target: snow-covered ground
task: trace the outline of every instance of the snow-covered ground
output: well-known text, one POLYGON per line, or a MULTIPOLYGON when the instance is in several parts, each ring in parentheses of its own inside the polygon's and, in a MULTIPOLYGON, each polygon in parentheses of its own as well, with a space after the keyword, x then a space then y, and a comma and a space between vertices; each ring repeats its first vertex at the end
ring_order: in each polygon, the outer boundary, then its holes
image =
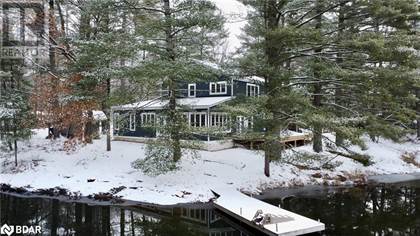
POLYGON ((309 159, 305 161, 308 153, 313 154, 310 146, 305 146, 286 151, 284 158, 289 162, 300 163, 300 168, 290 164, 280 163, 272 163, 271 168, 271 178, 266 178, 263 173, 263 153, 239 148, 231 149, 215 152, 199 151, 199 157, 189 157, 183 158, 180 170, 155 177, 147 176, 140 171, 132 168, 131 163, 137 159, 144 157, 144 144, 123 142, 113 142, 113 149, 110 153, 105 151, 105 139, 95 140, 93 144, 83 146, 71 151, 64 151, 63 140, 50 141, 45 139, 47 130, 38 130, 31 140, 20 144, 22 148, 19 152, 19 167, 14 169, 13 156, 8 153, 0 153, 1 170, 0 175, 0 183, 5 183, 17 187, 26 187, 33 190, 41 188, 61 187, 86 195, 102 192, 107 192, 112 188, 123 186, 127 187, 117 194, 126 199, 161 204, 171 204, 198 201, 207 201, 213 196, 209 188, 234 188, 247 192, 257 193, 263 189, 294 185, 309 184, 350 184, 354 180, 361 179, 363 175, 420 172, 420 168, 415 165, 403 161, 401 157, 404 153, 412 155, 420 162, 420 143, 409 142, 402 144, 397 144, 383 139, 378 143, 368 142, 369 149, 361 152, 372 156, 373 165, 366 167, 347 158, 326 153, 322 153, 318 160, 309 159), (336 168, 332 170, 316 168, 328 161, 336 168), (310 170, 301 167, 306 165, 315 168, 310 170))

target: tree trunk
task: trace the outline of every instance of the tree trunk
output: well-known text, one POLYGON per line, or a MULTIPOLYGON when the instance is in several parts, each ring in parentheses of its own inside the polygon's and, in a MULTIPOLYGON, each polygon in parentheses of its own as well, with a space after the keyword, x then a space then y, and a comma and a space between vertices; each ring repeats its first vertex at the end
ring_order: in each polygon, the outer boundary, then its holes
POLYGON ((79 203, 75 203, 75 225, 76 235, 83 235, 83 226, 82 222, 83 216, 83 204, 79 203))
POLYGON ((135 226, 134 217, 133 211, 130 211, 130 215, 131 227, 131 232, 132 236, 135 236, 135 227, 134 224, 135 226))
POLYGON ((420 139, 420 88, 417 88, 417 89, 416 93, 417 97, 418 100, 416 105, 417 121, 417 138, 420 139))
MULTIPOLYGON (((314 84, 313 104, 316 108, 320 109, 322 105, 322 100, 321 102, 322 96, 322 87, 319 68, 315 65, 314 74, 315 80, 318 80, 319 82, 314 84)), ((322 145, 322 134, 323 130, 321 125, 319 121, 316 121, 316 123, 313 128, 313 150, 318 153, 322 152, 323 148, 322 145)), ((315 29, 320 30, 321 30, 322 24, 322 14, 319 14, 320 13, 322 12, 322 2, 321 0, 317 2, 317 9, 316 14, 320 15, 315 18, 316 22, 315 29)), ((321 49, 317 49, 316 48, 315 53, 319 53, 323 50, 321 49)))
POLYGON ((15 166, 19 165, 18 164, 18 160, 17 158, 18 156, 18 152, 17 141, 15 138, 14 143, 14 152, 15 162, 15 166))
MULTIPOLYGON (((323 132, 322 128, 319 124, 315 124, 313 128, 313 150, 318 153, 322 152, 323 149, 322 144, 322 132, 323 132)), ((315 84, 314 86, 314 90, 313 105, 318 108, 322 107, 321 106, 321 99, 322 85, 320 84, 315 84)), ((319 123, 319 121, 316 122, 319 123)))
POLYGON ((111 132, 114 132, 111 130, 111 126, 109 124, 108 129, 107 135, 106 140, 107 138, 106 143, 107 147, 106 148, 107 151, 111 151, 111 132))
POLYGON ((125 236, 125 211, 124 209, 120 209, 120 236, 125 236))
POLYGON ((265 152, 264 161, 264 174, 266 177, 270 177, 270 156, 267 152, 267 149, 265 152))
POLYGON ((53 199, 52 201, 51 220, 51 236, 56 236, 57 234, 57 229, 59 225, 59 202, 57 199, 53 199))
POLYGON ((101 209, 101 222, 102 230, 101 228, 102 234, 104 236, 109 236, 111 233, 110 228, 111 230, 110 221, 110 207, 108 206, 103 206, 101 209))
MULTIPOLYGON (((168 125, 170 135, 173 161, 176 162, 180 160, 182 155, 181 151, 180 138, 180 127, 179 123, 180 121, 178 115, 176 99, 176 87, 177 87, 175 78, 173 78, 173 75, 168 75, 169 97, 169 127, 168 125)), ((168 22, 166 28, 165 32, 166 36, 166 50, 168 54, 168 60, 172 61, 176 61, 175 48, 175 41, 172 30, 171 15, 170 0, 163 0, 164 6, 164 10, 165 20, 168 22)))
POLYGON ((94 122, 93 113, 90 109, 90 111, 88 111, 88 120, 85 126, 85 134, 84 132, 85 142, 87 143, 91 143, 93 142, 94 126, 94 122))
POLYGON ((279 22, 278 13, 275 7, 277 5, 276 0, 270 0, 265 3, 265 24, 267 32, 265 38, 265 51, 266 63, 270 68, 265 77, 265 91, 272 91, 269 95, 266 105, 267 111, 273 115, 272 119, 267 125, 264 140, 264 149, 265 153, 264 164, 264 173, 268 178, 270 175, 270 169, 269 165, 272 160, 279 160, 281 157, 281 146, 279 141, 280 137, 279 115, 276 104, 275 99, 277 95, 279 83, 274 78, 277 72, 275 68, 280 68, 277 62, 278 58, 278 50, 274 43, 275 39, 272 38, 271 32, 277 29, 279 22))
POLYGON ((94 224, 93 217, 93 213, 94 207, 92 206, 87 205, 89 204, 84 204, 85 208, 85 212, 84 228, 83 232, 87 234, 84 235, 95 235, 94 232, 95 231, 93 227, 92 227, 94 224))
MULTIPOLYGON (((345 4, 344 3, 340 5, 338 20, 338 40, 342 40, 343 38, 344 24, 345 17, 344 12, 344 8, 345 4)), ((343 106, 343 90, 340 86, 342 85, 336 84, 337 88, 335 90, 335 103, 341 106, 343 106)), ((336 131, 336 136, 335 145, 339 147, 344 145, 344 141, 345 141, 343 136, 340 131, 336 131)), ((342 55, 340 52, 338 52, 336 61, 338 66, 341 66, 343 62, 342 55)), ((343 115, 341 108, 336 108, 336 113, 337 117, 342 117, 343 115)))
MULTIPOLYGON (((111 121, 110 116, 114 114, 112 112, 108 112, 110 111, 109 106, 105 101, 103 104, 103 106, 105 111, 106 111, 105 113, 108 118, 108 128, 106 145, 107 145, 106 149, 107 151, 111 151, 111 138, 113 130, 112 129, 111 121)), ((107 92, 107 98, 109 98, 111 93, 111 81, 109 78, 106 80, 107 92)))

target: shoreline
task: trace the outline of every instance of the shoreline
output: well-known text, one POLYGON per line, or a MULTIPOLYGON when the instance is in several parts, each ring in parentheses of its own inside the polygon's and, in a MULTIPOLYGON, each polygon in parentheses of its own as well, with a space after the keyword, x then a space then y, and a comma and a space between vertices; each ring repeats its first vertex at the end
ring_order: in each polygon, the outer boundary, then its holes
MULTIPOLYGON (((154 207, 169 208, 181 206, 187 206, 199 204, 212 204, 211 198, 207 201, 183 202, 172 204, 162 204, 151 202, 145 202, 122 198, 117 194, 108 195, 108 193, 98 193, 86 196, 80 195, 75 196, 73 193, 66 189, 55 187, 47 189, 41 189, 29 190, 23 187, 14 187, 0 182, 0 194, 9 195, 22 198, 30 198, 53 199, 69 203, 84 203, 90 205, 124 207, 134 207, 138 206, 143 207, 154 207), (102 199, 103 194, 107 196, 107 199, 102 199)), ((401 183, 409 183, 415 181, 420 181, 420 172, 411 172, 413 173, 397 174, 390 174, 366 176, 367 178, 367 182, 360 185, 330 185, 316 184, 298 185, 268 189, 265 189, 257 194, 254 194, 241 191, 240 192, 246 195, 259 199, 268 193, 279 191, 286 191, 289 195, 294 193, 293 191, 303 192, 317 190, 323 190, 343 188, 354 188, 370 186, 389 185, 393 185, 401 183)))
POLYGON ((271 162, 271 177, 265 177, 263 170, 264 154, 260 151, 248 150, 240 147, 216 152, 199 151, 197 156, 187 155, 180 160, 179 169, 155 176, 147 175, 133 167, 131 163, 145 157, 145 145, 136 143, 114 142, 111 152, 105 152, 105 138, 94 140, 93 144, 77 145, 72 151, 65 150, 62 140, 45 140, 46 130, 36 130, 34 137, 28 141, 20 143, 18 158, 19 165, 15 168, 13 156, 8 153, 0 153, 0 182, 17 188, 24 187, 26 191, 39 191, 57 187, 74 195, 87 196, 102 193, 104 198, 110 198, 109 194, 118 195, 120 199, 126 199, 138 202, 162 205, 173 205, 181 203, 206 202, 214 196, 209 189, 232 188, 248 194, 256 195, 271 189, 313 185, 344 186, 366 185, 368 177, 377 175, 420 173, 420 167, 414 162, 406 162, 402 156, 411 152, 415 161, 420 162, 419 142, 395 143, 389 140, 381 140, 377 142, 371 142, 367 139, 368 150, 361 150, 357 147, 350 147, 354 151, 371 156, 373 165, 365 166, 351 159, 325 152, 315 154, 310 145, 286 150, 282 162, 271 162))

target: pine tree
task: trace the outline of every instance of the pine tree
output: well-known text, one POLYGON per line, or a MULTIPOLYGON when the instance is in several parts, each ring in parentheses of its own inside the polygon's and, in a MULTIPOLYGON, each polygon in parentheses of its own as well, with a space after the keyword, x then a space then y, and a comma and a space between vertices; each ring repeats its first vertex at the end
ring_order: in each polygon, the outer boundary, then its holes
POLYGON ((264 94, 259 105, 264 108, 265 113, 261 120, 261 126, 265 128, 264 140, 265 160, 265 175, 269 177, 269 161, 281 160, 281 155, 283 148, 280 144, 282 130, 286 131, 291 124, 308 126, 306 117, 315 117, 311 111, 311 102, 302 89, 296 89, 305 84, 321 84, 313 76, 309 76, 301 67, 303 58, 315 58, 310 55, 316 55, 320 48, 320 38, 319 29, 312 27, 313 23, 321 18, 323 13, 327 11, 332 6, 321 6, 300 1, 284 1, 269 0, 265 1, 242 1, 254 8, 249 17, 249 24, 246 30, 244 56, 240 65, 244 74, 260 76, 265 79, 264 94))
MULTIPOLYGON (((178 104, 177 99, 181 94, 180 88, 182 84, 217 78, 218 74, 214 68, 207 66, 206 62, 212 61, 212 49, 216 41, 218 32, 220 38, 223 34, 223 18, 215 5, 208 0, 185 0, 179 1, 163 0, 161 4, 153 2, 146 4, 148 2, 132 7, 153 16, 138 23, 136 28, 141 38, 141 48, 148 54, 147 58, 136 67, 137 75, 162 86, 163 94, 160 99, 169 101, 161 114, 158 123, 159 135, 157 141, 148 147, 146 162, 156 163, 152 166, 158 167, 157 162, 164 166, 169 166, 171 170, 182 157, 181 139, 191 138, 192 129, 187 125, 187 120, 182 112, 187 108, 178 104)), ((191 146, 192 142, 183 142, 186 147, 191 146)))
POLYGON ((114 84, 121 84, 122 79, 140 83, 144 82, 134 76, 130 67, 123 61, 138 61, 139 51, 138 41, 135 34, 130 31, 134 31, 134 26, 127 26, 130 17, 132 12, 126 5, 120 5, 120 1, 110 0, 97 0, 95 1, 80 1, 78 6, 80 10, 80 17, 78 27, 78 36, 71 42, 78 60, 73 61, 69 67, 67 73, 71 75, 78 75, 82 78, 71 86, 74 91, 74 93, 71 99, 95 103, 98 109, 102 110, 107 117, 108 130, 107 139, 107 151, 111 151, 111 134, 113 131, 111 128, 111 106, 119 103, 132 102, 135 94, 141 94, 138 90, 138 86, 127 87, 124 91, 115 87, 114 84), (124 17, 127 21, 121 21, 124 17))
POLYGON ((412 48, 415 42, 413 37, 409 35, 409 24, 419 12, 414 1, 357 1, 338 0, 330 1, 282 1, 269 0, 265 1, 242 1, 253 9, 250 13, 240 67, 243 74, 262 76, 265 80, 265 94, 257 103, 263 112, 261 127, 265 127, 265 174, 269 175, 268 162, 279 159, 282 149, 277 147, 281 130, 285 130, 292 124, 311 129, 313 134, 313 148, 315 152, 322 152, 323 131, 334 131, 337 136, 336 145, 344 148, 349 143, 363 146, 362 134, 367 133, 373 137, 381 136, 396 140, 408 129, 405 129, 413 118, 411 85, 415 83, 413 74, 416 64, 412 52, 406 49, 412 48))
POLYGON ((8 77, 2 77, 0 83, 1 86, 0 91, 0 133, 1 141, 4 141, 9 147, 10 151, 14 151, 15 163, 16 167, 18 164, 18 141, 26 140, 30 138, 32 134, 31 128, 33 128, 34 117, 29 102, 30 84, 17 74, 13 73, 8 77))
POLYGON ((409 88, 413 82, 412 72, 415 67, 413 54, 403 50, 413 47, 414 39, 409 34, 411 28, 408 24, 415 16, 418 11, 415 6, 415 1, 353 1, 341 3, 336 21, 337 32, 334 36, 334 49, 337 53, 336 69, 332 75, 340 80, 336 83, 335 98, 328 103, 335 107, 332 111, 338 120, 344 120, 333 129, 336 133, 336 146, 345 146, 344 140, 347 139, 356 144, 361 142, 360 138, 361 134, 367 131, 372 136, 384 136, 396 140, 405 131, 399 127, 407 127, 412 116, 412 112, 407 104, 413 104, 409 88))

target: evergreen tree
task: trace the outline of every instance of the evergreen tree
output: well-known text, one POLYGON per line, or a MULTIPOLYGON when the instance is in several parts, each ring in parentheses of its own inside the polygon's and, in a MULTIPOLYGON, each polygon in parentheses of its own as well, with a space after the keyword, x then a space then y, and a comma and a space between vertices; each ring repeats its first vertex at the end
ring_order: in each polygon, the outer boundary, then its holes
POLYGON ((108 130, 107 139, 107 151, 111 150, 111 117, 111 106, 116 104, 133 101, 136 94, 143 94, 138 91, 138 86, 125 87, 126 90, 118 89, 116 85, 121 83, 122 80, 129 80, 138 83, 144 82, 132 75, 130 67, 126 62, 139 60, 138 43, 136 36, 133 32, 134 26, 128 24, 130 22, 131 10, 120 5, 120 1, 110 0, 96 0, 94 1, 80 1, 78 6, 80 15, 77 37, 71 42, 77 58, 71 65, 67 73, 80 75, 81 79, 73 84, 74 93, 71 99, 95 102, 100 110, 104 112, 107 117, 108 130))
POLYGON ((31 128, 33 128, 34 119, 29 102, 30 84, 22 78, 20 73, 9 73, 9 77, 0 77, 0 129, 0 137, 2 142, 6 143, 10 151, 14 151, 15 163, 16 167, 18 164, 18 141, 26 140, 30 138, 32 133, 31 128))
MULTIPOLYGON (((159 131, 157 142, 152 143, 148 148, 146 160, 137 164, 149 167, 146 163, 151 163, 155 167, 163 166, 162 169, 172 169, 182 157, 181 140, 190 137, 192 133, 200 130, 192 130, 187 124, 187 118, 182 114, 187 108, 176 101, 181 96, 180 85, 187 83, 194 83, 201 80, 215 79, 218 75, 217 70, 207 65, 212 59, 212 49, 219 38, 223 36, 223 24, 224 20, 216 6, 208 0, 182 0, 178 1, 164 0, 160 3, 146 2, 139 5, 132 5, 133 8, 138 9, 152 15, 148 19, 138 22, 136 30, 141 38, 141 48, 148 54, 147 58, 136 67, 136 76, 147 78, 155 84, 161 84, 162 92, 161 100, 167 101, 167 105, 161 114, 157 124, 159 131)), ((187 148, 191 143, 185 142, 187 148)))
POLYGON ((311 129, 313 136, 313 148, 315 152, 322 152, 323 131, 331 131, 337 133, 336 145, 344 148, 349 143, 363 146, 362 134, 367 133, 373 137, 381 136, 397 140, 404 132, 413 116, 413 99, 411 86, 415 83, 413 73, 416 66, 416 61, 409 49, 414 47, 415 40, 410 34, 410 23, 419 13, 414 0, 398 1, 321 0, 307 1, 252 1, 248 0, 242 2, 252 7, 248 21, 240 65, 243 74, 260 76, 265 79, 265 95, 258 99, 257 105, 261 111, 261 126, 267 129, 263 137, 265 141, 265 174, 269 176, 268 163, 273 160, 279 160, 282 148, 279 144, 281 137, 281 130, 286 130, 292 124, 311 129))

